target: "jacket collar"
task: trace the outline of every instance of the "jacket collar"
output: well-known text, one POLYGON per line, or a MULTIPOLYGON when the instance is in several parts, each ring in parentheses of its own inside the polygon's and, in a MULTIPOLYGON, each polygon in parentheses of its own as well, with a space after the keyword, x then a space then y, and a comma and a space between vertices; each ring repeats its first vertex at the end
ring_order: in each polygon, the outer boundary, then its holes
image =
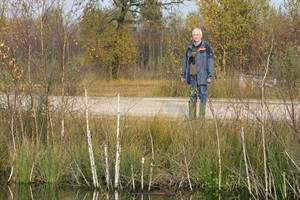
MULTIPOLYGON (((202 40, 199 46, 201 47, 205 47, 205 43, 204 40, 202 40)), ((191 49, 193 48, 194 42, 191 42, 188 48, 191 49)))

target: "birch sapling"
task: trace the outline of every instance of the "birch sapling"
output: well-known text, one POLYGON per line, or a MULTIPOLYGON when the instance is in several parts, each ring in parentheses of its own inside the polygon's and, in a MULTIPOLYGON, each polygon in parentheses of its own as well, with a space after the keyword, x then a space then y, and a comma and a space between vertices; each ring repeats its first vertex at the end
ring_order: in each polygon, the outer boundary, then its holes
POLYGON ((121 151, 120 136, 120 105, 119 107, 120 101, 120 97, 118 94, 118 100, 117 117, 117 125, 116 142, 116 153, 115 170, 115 181, 114 185, 115 189, 119 189, 120 170, 120 155, 121 151))
POLYGON ((87 134, 87 138, 88 148, 90 160, 91 167, 93 180, 93 185, 95 188, 99 188, 100 185, 99 184, 97 175, 95 162, 94 157, 92 145, 91 135, 89 127, 88 110, 87 95, 87 91, 85 88, 85 98, 86 114, 86 118, 87 134))

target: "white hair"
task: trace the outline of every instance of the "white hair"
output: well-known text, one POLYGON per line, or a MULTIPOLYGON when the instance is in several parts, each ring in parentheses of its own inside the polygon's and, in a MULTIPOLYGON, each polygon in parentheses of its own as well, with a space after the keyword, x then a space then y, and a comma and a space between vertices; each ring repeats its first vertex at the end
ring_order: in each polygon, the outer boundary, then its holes
POLYGON ((199 28, 195 28, 192 30, 192 34, 193 36, 195 32, 198 31, 199 31, 202 36, 202 30, 199 28))

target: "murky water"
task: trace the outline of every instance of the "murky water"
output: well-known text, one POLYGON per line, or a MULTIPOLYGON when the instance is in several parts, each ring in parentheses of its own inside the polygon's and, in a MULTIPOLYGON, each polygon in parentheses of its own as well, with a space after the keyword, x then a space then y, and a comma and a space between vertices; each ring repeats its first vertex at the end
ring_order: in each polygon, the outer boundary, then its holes
POLYGON ((176 199, 185 200, 214 199, 221 199, 221 198, 212 194, 208 195, 209 194, 204 195, 203 193, 198 192, 191 194, 190 193, 186 194, 179 193, 175 195, 171 195, 169 192, 163 195, 157 193, 155 194, 146 194, 142 195, 141 193, 132 194, 123 190, 121 193, 110 193, 95 191, 91 191, 90 189, 82 187, 60 186, 48 184, 37 186, 24 184, 20 184, 12 186, 5 185, 1 184, 0 189, 0 200, 63 200, 101 200, 99 199, 110 200, 167 200, 176 199))

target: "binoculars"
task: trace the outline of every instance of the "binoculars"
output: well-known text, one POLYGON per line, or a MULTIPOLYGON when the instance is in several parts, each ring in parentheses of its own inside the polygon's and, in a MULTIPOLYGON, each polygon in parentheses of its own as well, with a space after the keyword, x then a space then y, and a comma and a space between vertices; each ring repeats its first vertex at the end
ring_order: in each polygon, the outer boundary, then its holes
POLYGON ((192 55, 189 59, 189 64, 195 65, 195 57, 193 56, 192 55))

